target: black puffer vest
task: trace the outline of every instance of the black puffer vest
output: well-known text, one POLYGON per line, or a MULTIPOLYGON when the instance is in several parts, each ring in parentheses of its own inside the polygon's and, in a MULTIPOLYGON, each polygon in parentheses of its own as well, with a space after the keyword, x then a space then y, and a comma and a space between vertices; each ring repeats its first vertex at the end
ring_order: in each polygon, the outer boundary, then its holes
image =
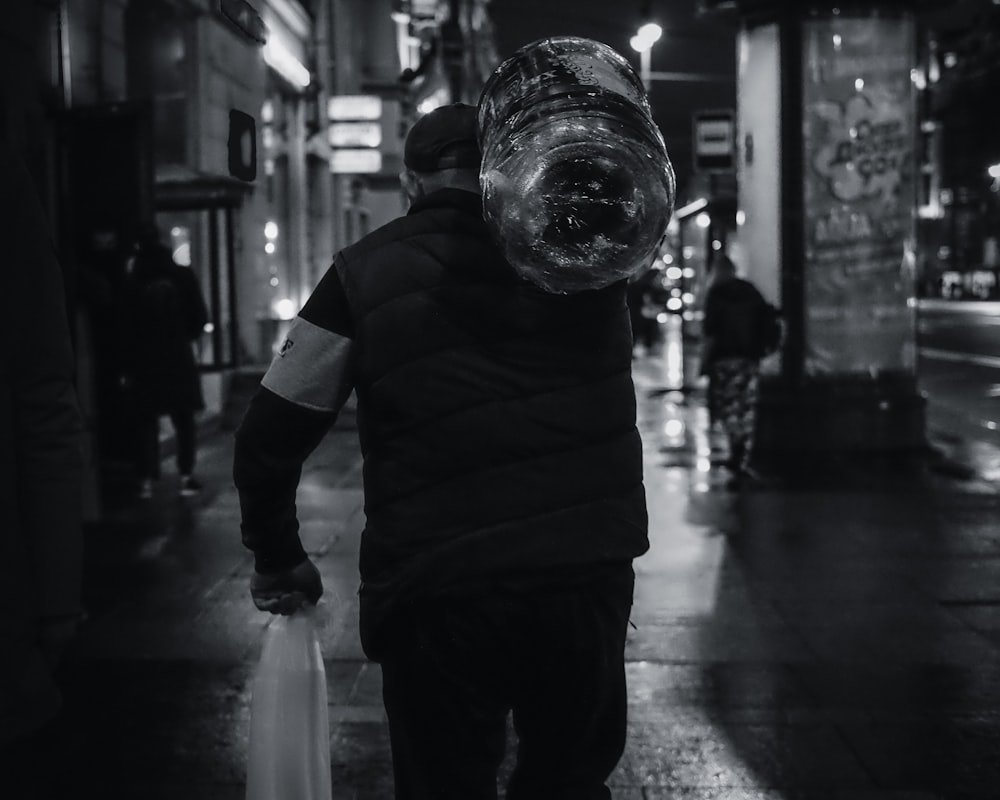
POLYGON ((366 527, 361 546, 362 639, 394 604, 418 596, 463 592, 585 570, 601 564, 626 564, 648 548, 640 437, 635 426, 635 397, 631 374, 631 338, 624 283, 602 291, 565 296, 546 294, 518 278, 491 240, 477 194, 448 188, 420 199, 407 214, 342 252, 335 264, 351 308, 357 349, 358 424, 364 463, 366 527))

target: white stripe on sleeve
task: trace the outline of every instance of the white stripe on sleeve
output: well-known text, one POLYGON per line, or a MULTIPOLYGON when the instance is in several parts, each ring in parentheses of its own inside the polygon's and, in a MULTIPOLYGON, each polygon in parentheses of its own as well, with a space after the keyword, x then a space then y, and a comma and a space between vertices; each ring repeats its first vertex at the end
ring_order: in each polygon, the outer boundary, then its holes
POLYGON ((317 411, 338 412, 353 388, 351 373, 353 344, 352 340, 297 317, 293 322, 283 343, 262 380, 262 385, 279 396, 297 405, 317 411))

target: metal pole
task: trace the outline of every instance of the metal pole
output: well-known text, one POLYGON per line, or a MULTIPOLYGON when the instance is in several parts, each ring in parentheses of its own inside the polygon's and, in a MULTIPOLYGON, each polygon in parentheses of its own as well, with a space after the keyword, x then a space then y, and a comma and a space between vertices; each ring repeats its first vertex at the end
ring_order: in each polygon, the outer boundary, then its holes
POLYGON ((73 103, 72 82, 72 64, 70 38, 68 0, 61 0, 58 10, 59 71, 59 78, 61 86, 63 108, 67 109, 72 107, 73 103))
POLYGON ((305 99, 297 94, 290 102, 291 120, 288 130, 289 202, 289 227, 288 248, 290 292, 289 297, 296 301, 298 309, 304 304, 313 288, 310 281, 311 269, 308 242, 308 193, 306 169, 305 131, 305 99))

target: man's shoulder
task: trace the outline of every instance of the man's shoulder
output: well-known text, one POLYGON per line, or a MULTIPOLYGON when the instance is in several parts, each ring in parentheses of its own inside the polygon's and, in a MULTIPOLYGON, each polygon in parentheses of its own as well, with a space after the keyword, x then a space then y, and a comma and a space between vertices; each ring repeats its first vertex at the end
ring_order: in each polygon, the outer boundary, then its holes
POLYGON ((484 244, 491 242, 489 234, 481 215, 472 214, 466 209, 444 206, 428 206, 389 221, 356 242, 340 250, 340 259, 344 265, 371 262, 397 248, 411 248, 416 251, 421 249, 420 240, 424 237, 431 237, 444 233, 457 236, 468 236, 482 240, 484 244))
POLYGON ((413 216, 405 215, 393 219, 367 234, 357 241, 341 250, 341 254, 344 260, 353 261, 368 255, 381 249, 407 240, 420 232, 421 227, 413 216))

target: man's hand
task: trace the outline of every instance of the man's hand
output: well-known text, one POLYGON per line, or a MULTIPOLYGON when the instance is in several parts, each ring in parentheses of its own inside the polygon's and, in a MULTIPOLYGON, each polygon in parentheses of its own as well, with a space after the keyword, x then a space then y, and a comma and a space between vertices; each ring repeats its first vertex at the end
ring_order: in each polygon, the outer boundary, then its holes
POLYGON ((251 580, 251 595, 257 608, 275 614, 288 615, 304 606, 306 602, 316 605, 324 590, 319 572, 313 563, 307 558, 291 569, 276 574, 266 574, 254 573, 251 580))

